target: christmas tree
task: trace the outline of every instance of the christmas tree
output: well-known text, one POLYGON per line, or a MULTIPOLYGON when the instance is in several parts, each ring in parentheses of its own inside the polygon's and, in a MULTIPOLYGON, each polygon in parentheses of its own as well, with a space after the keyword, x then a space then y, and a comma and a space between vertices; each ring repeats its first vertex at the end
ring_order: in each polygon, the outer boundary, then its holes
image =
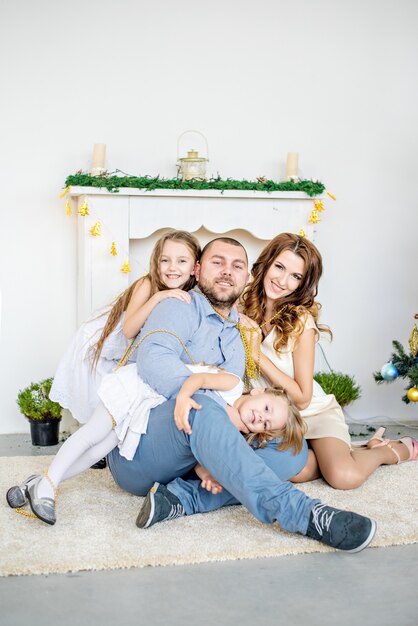
MULTIPOLYGON (((418 402, 418 331, 415 323, 408 341, 410 350, 409 355, 405 350, 401 343, 395 340, 392 343, 394 350, 389 361, 383 365, 380 371, 373 374, 375 381, 379 384, 386 382, 391 382, 399 377, 406 379, 408 382, 406 389, 406 394, 401 398, 407 405, 411 402, 418 402)), ((416 314, 414 319, 418 319, 418 314, 416 314)))

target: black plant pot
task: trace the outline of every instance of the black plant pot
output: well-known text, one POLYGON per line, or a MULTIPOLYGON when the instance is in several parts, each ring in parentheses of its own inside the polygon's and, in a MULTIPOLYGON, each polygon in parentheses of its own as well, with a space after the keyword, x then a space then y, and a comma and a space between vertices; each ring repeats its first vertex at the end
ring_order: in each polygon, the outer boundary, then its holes
POLYGON ((46 418, 43 420, 33 420, 29 419, 32 445, 39 446, 48 446, 57 445, 59 440, 59 433, 60 419, 54 419, 46 418))

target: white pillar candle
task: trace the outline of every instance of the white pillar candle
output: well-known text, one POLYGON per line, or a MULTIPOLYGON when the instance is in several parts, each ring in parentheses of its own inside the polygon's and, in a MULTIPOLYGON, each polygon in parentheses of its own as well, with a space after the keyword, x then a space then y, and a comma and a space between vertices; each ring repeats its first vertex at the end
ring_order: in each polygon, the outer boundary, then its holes
POLYGON ((102 174, 105 170, 106 144, 94 144, 92 162, 92 167, 91 171, 92 175, 98 175, 102 174))
POLYGON ((298 152, 287 152, 286 172, 285 176, 286 180, 290 180, 298 177, 298 152))

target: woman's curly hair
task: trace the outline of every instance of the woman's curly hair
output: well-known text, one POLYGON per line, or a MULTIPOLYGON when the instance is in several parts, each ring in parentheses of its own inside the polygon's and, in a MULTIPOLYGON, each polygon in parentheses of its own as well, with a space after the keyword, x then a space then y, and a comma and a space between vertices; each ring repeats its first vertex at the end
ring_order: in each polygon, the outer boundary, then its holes
POLYGON ((264 280, 266 274, 277 257, 284 251, 290 250, 304 261, 304 274, 299 286, 294 292, 282 298, 278 298, 274 303, 273 315, 283 308, 279 316, 271 322, 277 331, 277 339, 274 346, 275 350, 279 351, 286 347, 290 337, 297 339, 303 332, 307 314, 311 314, 321 332, 328 332, 331 336, 331 331, 325 326, 319 326, 317 322, 321 306, 315 299, 318 289, 318 283, 323 271, 322 258, 315 245, 306 238, 292 233, 282 233, 273 238, 262 251, 252 267, 252 280, 242 296, 242 311, 260 325, 265 321, 266 311, 264 280))

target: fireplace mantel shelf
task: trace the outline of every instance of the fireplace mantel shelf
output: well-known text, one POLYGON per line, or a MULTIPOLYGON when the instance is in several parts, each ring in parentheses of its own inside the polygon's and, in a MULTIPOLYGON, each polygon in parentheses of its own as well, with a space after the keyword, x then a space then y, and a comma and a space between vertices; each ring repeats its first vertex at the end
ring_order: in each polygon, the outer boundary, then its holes
POLYGON ((158 189, 152 190, 133 188, 127 188, 123 187, 119 188, 117 192, 110 192, 104 188, 73 186, 70 189, 70 195, 76 197, 87 195, 88 196, 110 196, 114 197, 121 196, 182 197, 191 197, 226 198, 275 199, 292 199, 313 200, 303 192, 285 191, 266 192, 247 190, 228 190, 222 191, 213 189, 207 190, 181 189, 177 190, 171 189, 158 189))
MULTIPOLYGON (((121 256, 128 257, 132 240, 145 240, 161 229, 171 228, 196 232, 203 228, 216 235, 240 230, 250 234, 257 242, 266 242, 282 231, 297 232, 303 227, 309 239, 313 238, 313 225, 308 221, 313 205, 313 199, 302 192, 262 192, 242 190, 180 190, 160 189, 151 191, 131 188, 121 188, 115 194, 102 188, 74 186, 69 189, 69 196, 79 207, 87 200, 90 215, 83 217, 78 214, 78 319, 79 323, 88 317, 92 311, 109 302, 129 285, 129 276, 115 269, 115 258, 109 254, 110 241, 115 241, 119 251, 119 266, 121 256), (101 221, 105 237, 93 237, 89 232, 95 221, 101 221)), ((148 262, 144 258, 142 267, 148 267, 148 262)))

